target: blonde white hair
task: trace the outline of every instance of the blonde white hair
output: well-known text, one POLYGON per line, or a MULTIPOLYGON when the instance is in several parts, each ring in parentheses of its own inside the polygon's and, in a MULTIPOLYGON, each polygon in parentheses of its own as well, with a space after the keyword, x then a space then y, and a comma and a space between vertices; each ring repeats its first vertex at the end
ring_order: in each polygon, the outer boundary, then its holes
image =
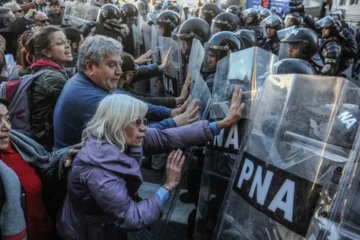
POLYGON ((122 153, 126 148, 125 141, 125 127, 139 118, 144 118, 148 110, 148 106, 144 102, 124 94, 113 94, 104 98, 100 103, 95 114, 87 124, 85 129, 83 130, 82 141, 85 142, 89 138, 94 138, 100 141, 105 141, 118 147, 122 153))

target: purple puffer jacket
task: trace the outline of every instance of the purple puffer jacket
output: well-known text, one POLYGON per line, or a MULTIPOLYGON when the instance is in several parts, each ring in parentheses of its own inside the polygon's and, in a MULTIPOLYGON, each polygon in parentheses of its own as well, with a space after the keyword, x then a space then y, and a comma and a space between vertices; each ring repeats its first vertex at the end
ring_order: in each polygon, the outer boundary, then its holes
POLYGON ((204 145, 213 138, 207 121, 199 121, 183 127, 161 130, 149 128, 146 132, 143 146, 130 148, 124 153, 120 152, 118 148, 104 141, 99 142, 94 139, 89 139, 73 161, 68 177, 68 192, 57 227, 60 235, 65 240, 122 240, 126 239, 126 231, 144 228, 160 218, 163 213, 163 207, 159 197, 155 194, 149 198, 136 202, 134 198, 143 180, 140 169, 143 154, 156 154, 168 152, 179 148, 183 149, 196 145, 204 145))

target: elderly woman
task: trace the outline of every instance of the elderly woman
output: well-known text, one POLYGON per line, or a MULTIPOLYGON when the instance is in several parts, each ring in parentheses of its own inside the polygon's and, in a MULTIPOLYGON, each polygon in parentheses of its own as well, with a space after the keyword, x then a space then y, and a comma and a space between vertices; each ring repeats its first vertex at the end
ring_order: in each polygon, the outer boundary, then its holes
POLYGON ((40 239, 44 240, 49 239, 53 239, 53 230, 50 212, 52 212, 53 203, 49 198, 52 193, 52 188, 49 184, 48 178, 44 170, 55 168, 59 163, 60 169, 66 159, 66 152, 68 157, 77 153, 77 149, 63 149, 51 154, 45 151, 43 147, 31 139, 15 131, 11 131, 10 117, 6 101, 0 99, 0 239, 27 239, 31 240, 40 239), (48 201, 44 202, 43 199, 48 201))
POLYGON ((147 105, 139 100, 126 95, 115 94, 105 97, 101 102, 94 116, 83 131, 83 141, 85 145, 74 160, 68 178, 68 192, 62 212, 61 218, 58 222, 58 232, 63 239, 80 240, 102 239, 111 240, 126 239, 126 231, 144 228, 160 218, 163 212, 163 206, 180 181, 181 169, 184 161, 180 150, 171 153, 167 162, 167 179, 164 185, 158 189, 154 195, 141 201, 136 201, 136 194, 142 182, 142 177, 140 169, 143 154, 153 154, 169 152, 175 149, 181 149, 196 145, 203 145, 212 140, 214 135, 218 135, 221 129, 227 127, 239 120, 243 107, 241 103, 241 93, 238 88, 234 94, 228 117, 218 122, 199 121, 183 127, 160 130, 146 127, 147 120, 144 118, 147 111, 147 105))

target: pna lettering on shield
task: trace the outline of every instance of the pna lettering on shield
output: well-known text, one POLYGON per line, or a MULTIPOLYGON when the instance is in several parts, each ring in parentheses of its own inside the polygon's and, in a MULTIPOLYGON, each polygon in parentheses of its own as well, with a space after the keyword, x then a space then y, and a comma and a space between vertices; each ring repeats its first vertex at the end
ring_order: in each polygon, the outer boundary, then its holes
POLYGON ((292 231, 305 237, 310 223, 320 197, 321 185, 310 181, 283 169, 279 168, 256 157, 244 151, 233 186, 233 190, 245 200, 250 205, 270 218, 276 221, 292 231))

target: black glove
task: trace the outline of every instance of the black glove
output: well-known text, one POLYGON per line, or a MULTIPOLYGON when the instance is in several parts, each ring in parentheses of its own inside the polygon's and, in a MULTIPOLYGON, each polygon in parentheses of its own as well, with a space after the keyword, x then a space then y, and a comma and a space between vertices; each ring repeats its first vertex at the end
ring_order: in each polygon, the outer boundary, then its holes
POLYGON ((92 22, 89 22, 83 25, 80 29, 80 30, 85 38, 86 37, 89 35, 89 34, 92 28, 94 28, 98 25, 97 24, 95 21, 90 21, 92 22))

